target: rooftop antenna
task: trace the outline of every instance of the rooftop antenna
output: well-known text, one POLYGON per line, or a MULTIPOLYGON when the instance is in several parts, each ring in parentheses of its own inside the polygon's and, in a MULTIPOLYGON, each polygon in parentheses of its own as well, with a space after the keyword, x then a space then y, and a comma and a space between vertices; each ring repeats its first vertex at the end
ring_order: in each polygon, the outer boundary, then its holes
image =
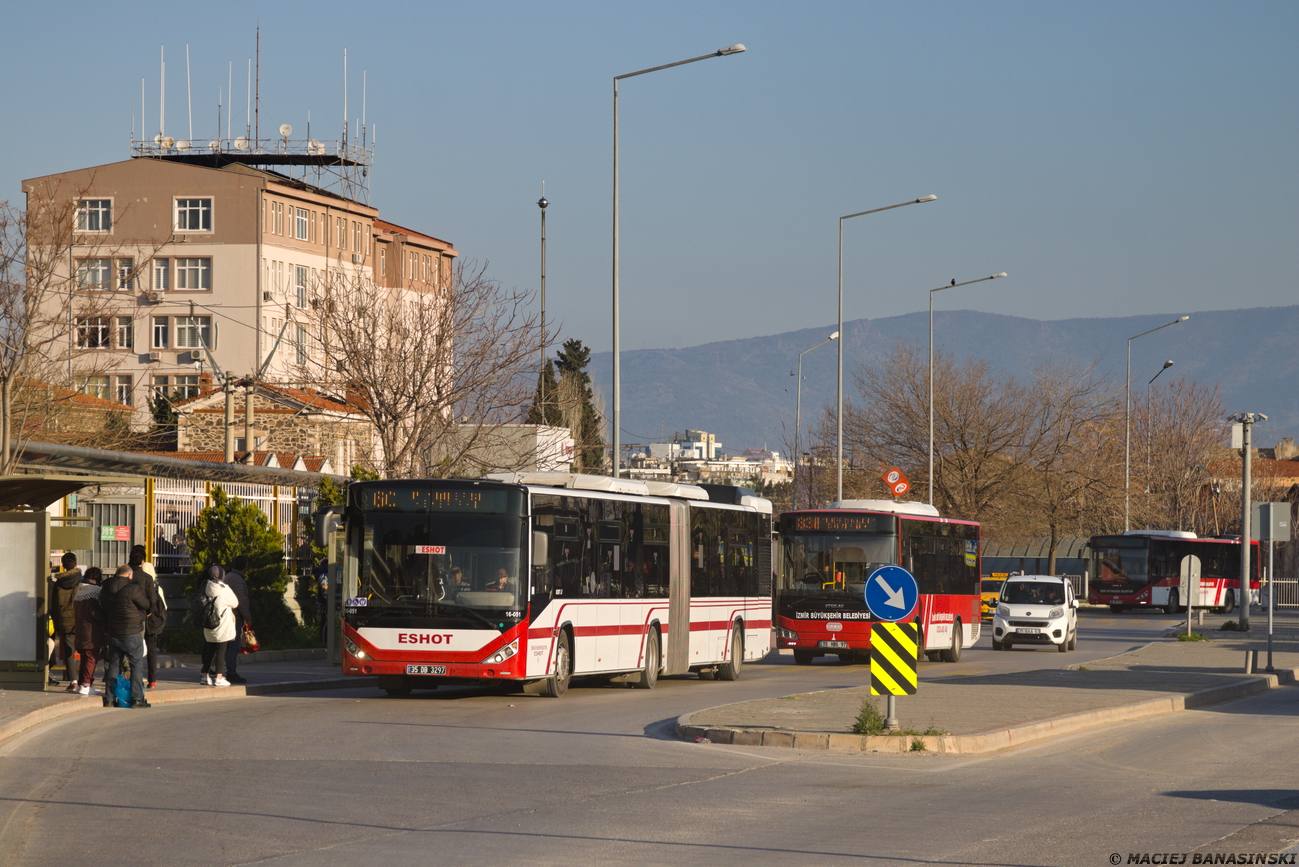
POLYGON ((193 137, 192 112, 192 94, 190 68, 189 46, 187 42, 186 47, 187 96, 188 124, 188 140, 192 141, 193 137))
POLYGON ((247 62, 248 66, 247 79, 246 114, 246 118, 245 137, 251 134, 252 129, 251 122, 252 88, 252 60, 250 57, 247 62))
POLYGON ((165 45, 160 48, 160 103, 159 136, 165 136, 165 45))
MULTIPOLYGON (((228 60, 228 83, 227 90, 231 95, 231 109, 226 113, 227 123, 227 133, 226 138, 230 139, 230 125, 233 113, 233 87, 232 83, 233 71, 233 62, 228 60)), ((218 140, 220 137, 220 129, 218 126, 218 140)))
POLYGON ((361 130, 361 145, 364 149, 366 142, 366 108, 367 86, 367 79, 368 71, 363 69, 363 98, 362 107, 361 130))
POLYGON ((348 130, 349 126, 348 111, 348 100, 347 85, 348 81, 347 66, 347 51, 345 48, 343 53, 344 97, 344 117, 343 138, 344 150, 346 147, 348 130))
POLYGON ((145 117, 145 79, 142 75, 141 82, 141 104, 140 131, 142 140, 147 136, 147 127, 145 117))
POLYGON ((256 45, 255 54, 257 62, 256 85, 256 96, 254 108, 254 133, 253 138, 260 152, 259 116, 260 104, 260 28, 256 28, 256 45))

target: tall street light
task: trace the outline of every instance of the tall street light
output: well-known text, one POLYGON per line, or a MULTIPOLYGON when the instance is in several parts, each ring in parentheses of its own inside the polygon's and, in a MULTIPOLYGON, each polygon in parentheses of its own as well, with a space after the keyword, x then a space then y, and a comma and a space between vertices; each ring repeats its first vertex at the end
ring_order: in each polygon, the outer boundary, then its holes
POLYGON ((934 409, 933 336, 933 299, 934 293, 945 289, 954 288, 1006 277, 1006 271, 983 278, 959 283, 953 279, 949 285, 938 287, 929 291, 929 310, 928 409, 929 420, 928 441, 928 504, 933 505, 934 409))
POLYGON ((1173 321, 1141 333, 1127 339, 1127 359, 1125 401, 1125 514, 1124 532, 1130 529, 1130 424, 1131 401, 1130 397, 1131 387, 1131 342, 1138 338, 1187 320, 1190 317, 1185 315, 1173 321))
MULTIPOLYGON (((837 419, 836 446, 836 501, 842 500, 843 476, 843 382, 844 340, 840 338, 838 347, 836 415, 837 419)), ((917 199, 893 205, 850 214, 839 218, 838 296, 838 331, 842 336, 843 330, 843 224, 845 220, 909 205, 934 201, 938 197, 934 195, 929 195, 917 199)))
POLYGON ((1147 392, 1147 431, 1146 435, 1147 443, 1147 477, 1145 489, 1148 495, 1150 492, 1150 477, 1152 458, 1152 413, 1151 390, 1154 381, 1166 370, 1175 364, 1171 359, 1165 362, 1157 373, 1148 381, 1147 392))
POLYGON ((620 477, 620 463, 619 459, 621 442, 620 425, 620 304, 619 281, 619 195, 618 172, 618 84, 620 80, 711 58, 740 53, 746 50, 744 45, 736 44, 709 54, 613 77, 613 178, 612 267, 612 345, 613 363, 611 424, 612 428, 612 476, 620 477))
POLYGON ((546 208, 549 203, 544 195, 544 181, 543 184, 543 196, 537 203, 541 211, 541 222, 540 289, 541 358, 541 367, 539 373, 539 386, 540 424, 548 424, 545 403, 544 384, 544 369, 547 353, 547 347, 545 313, 545 268, 546 246, 546 208))
POLYGON ((794 507, 798 508, 798 464, 801 453, 800 447, 801 433, 801 392, 802 378, 801 371, 803 356, 824 344, 839 338, 840 332, 834 331, 829 337, 799 354, 798 361, 796 411, 796 435, 794 451, 795 455, 794 470, 794 507))

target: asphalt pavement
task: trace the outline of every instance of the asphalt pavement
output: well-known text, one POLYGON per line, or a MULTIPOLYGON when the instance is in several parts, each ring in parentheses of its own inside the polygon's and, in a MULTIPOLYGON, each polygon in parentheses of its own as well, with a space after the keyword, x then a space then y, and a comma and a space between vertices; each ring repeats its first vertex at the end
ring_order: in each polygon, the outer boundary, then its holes
MULTIPOLYGON (((727 744, 852 752, 903 752, 984 753, 1098 726, 1208 705, 1295 683, 1299 670, 1299 610, 1277 616, 1273 632, 1271 672, 1267 672, 1267 616, 1254 613, 1251 633, 1218 631, 1224 616, 1209 617, 1197 629, 1208 641, 1178 642, 1173 620, 1166 635, 1142 647, 1107 659, 1069 666, 991 675, 958 676, 921 680, 916 695, 896 697, 896 712, 901 734, 870 736, 852 734, 852 726, 867 701, 884 711, 886 698, 869 696, 869 686, 818 691, 730 704, 692 712, 677 719, 676 732, 682 739, 727 744), (1256 655, 1257 669, 1247 671, 1256 655)), ((240 672, 250 683, 219 688, 200 685, 196 657, 166 657, 156 687, 145 692, 150 704, 233 699, 298 691, 378 686, 373 678, 343 678, 338 667, 325 661, 323 649, 302 651, 266 651, 241 657, 240 672)), ((104 709, 100 696, 83 697, 52 686, 43 691, 0 690, 0 742, 38 724, 72 713, 128 711, 104 709)))

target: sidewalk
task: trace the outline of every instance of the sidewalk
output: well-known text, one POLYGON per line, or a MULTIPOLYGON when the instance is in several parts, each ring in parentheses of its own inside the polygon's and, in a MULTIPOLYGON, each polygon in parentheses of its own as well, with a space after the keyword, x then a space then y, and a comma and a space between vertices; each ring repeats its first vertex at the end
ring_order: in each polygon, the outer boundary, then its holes
MULTIPOLYGON (((377 679, 362 677, 343 678, 339 666, 326 663, 324 649, 296 651, 266 651, 240 656, 240 673, 250 681, 246 684, 220 688, 203 686, 198 682, 200 664, 197 656, 159 655, 158 687, 146 690, 146 698, 153 706, 183 701, 222 700, 247 696, 327 689, 377 686, 377 679)), ((43 691, 0 690, 0 743, 37 724, 70 714, 105 710, 101 696, 82 696, 69 692, 61 685, 48 687, 43 691)), ((96 690, 101 689, 103 664, 96 673, 96 690)))
POLYGON ((896 697, 896 715, 902 729, 920 733, 934 728, 945 734, 865 737, 850 732, 864 701, 873 700, 883 713, 887 697, 871 697, 869 685, 737 703, 686 714, 677 720, 676 731, 681 738, 727 744, 857 752, 905 752, 913 750, 948 753, 985 753, 1099 725, 1120 722, 1225 701, 1295 682, 1299 667, 1299 614, 1277 619, 1273 637, 1273 673, 1267 674, 1267 618, 1254 616, 1250 633, 1216 632, 1226 616, 1208 617, 1196 630, 1211 640, 1179 643, 1172 619, 1166 637, 1112 658, 1054 669, 920 681, 917 695, 896 697), (1258 673, 1246 674, 1247 651, 1258 651, 1258 673))

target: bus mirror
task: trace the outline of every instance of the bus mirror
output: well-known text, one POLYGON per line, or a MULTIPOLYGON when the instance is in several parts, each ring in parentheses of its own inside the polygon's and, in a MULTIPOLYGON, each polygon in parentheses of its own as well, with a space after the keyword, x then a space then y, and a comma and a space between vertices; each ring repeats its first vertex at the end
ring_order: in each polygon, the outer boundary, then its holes
POLYGON ((532 557, 531 562, 534 567, 543 567, 546 565, 548 556, 549 535, 542 531, 534 531, 532 543, 532 557))
POLYGON ((317 547, 328 547, 330 538, 342 524, 343 506, 329 506, 318 511, 315 516, 315 535, 314 542, 317 547))

